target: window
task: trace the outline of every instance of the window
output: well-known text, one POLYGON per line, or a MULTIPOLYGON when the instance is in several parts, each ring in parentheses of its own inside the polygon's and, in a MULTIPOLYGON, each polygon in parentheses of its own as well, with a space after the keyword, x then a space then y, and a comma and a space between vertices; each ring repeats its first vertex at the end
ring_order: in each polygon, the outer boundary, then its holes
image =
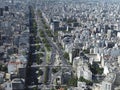
POLYGON ((111 85, 108 85, 108 90, 111 90, 111 85))
POLYGON ((105 90, 107 90, 107 83, 105 86, 105 90))
POLYGON ((11 84, 9 84, 10 89, 11 88, 11 84))

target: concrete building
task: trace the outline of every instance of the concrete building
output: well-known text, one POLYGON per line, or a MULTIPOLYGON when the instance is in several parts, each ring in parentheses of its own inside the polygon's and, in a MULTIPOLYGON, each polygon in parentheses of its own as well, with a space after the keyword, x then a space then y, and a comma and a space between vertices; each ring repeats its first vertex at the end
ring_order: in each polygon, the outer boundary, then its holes
POLYGON ((92 90, 103 90, 101 88, 101 84, 93 84, 92 90))
POLYGON ((86 90, 87 88, 86 83, 84 82, 79 82, 78 80, 77 85, 78 90, 86 90))
POLYGON ((102 86, 101 90, 113 90, 113 88, 114 82, 116 78, 116 74, 112 73, 109 73, 106 77, 102 82, 102 86))
POLYGON ((118 62, 120 65, 120 56, 118 56, 118 62))
POLYGON ((87 64, 83 64, 82 66, 78 66, 77 69, 77 76, 78 78, 83 77, 87 80, 90 80, 91 82, 92 78, 92 73, 89 69, 87 64))
POLYGON ((14 55, 10 57, 12 58, 11 59, 8 64, 8 73, 9 73, 13 72, 11 73, 18 72, 18 69, 21 68, 26 67, 27 60, 26 59, 24 56, 14 55))
POLYGON ((6 82, 5 86, 5 90, 24 90, 25 88, 24 83, 24 79, 21 79, 17 78, 11 81, 6 82))
POLYGON ((53 20, 53 22, 51 22, 51 26, 50 26, 53 31, 57 31, 57 30, 59 27, 60 22, 57 20, 53 20))

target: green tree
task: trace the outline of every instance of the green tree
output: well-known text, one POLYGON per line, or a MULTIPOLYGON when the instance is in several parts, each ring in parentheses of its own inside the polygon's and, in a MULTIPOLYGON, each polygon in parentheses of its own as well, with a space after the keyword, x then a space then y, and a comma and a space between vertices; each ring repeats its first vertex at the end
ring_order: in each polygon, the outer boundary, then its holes
POLYGON ((89 49, 85 49, 84 48, 83 53, 87 54, 90 53, 89 49))
POLYGON ((40 43, 40 39, 37 37, 35 40, 36 43, 40 43))
POLYGON ((40 49, 40 45, 36 45, 36 50, 39 50, 40 49))
POLYGON ((47 66, 45 70, 44 82, 44 84, 46 84, 48 80, 49 76, 48 78, 49 67, 47 66))
POLYGON ((69 60, 69 55, 66 51, 64 54, 64 58, 68 60, 69 60))
POLYGON ((55 67, 57 68, 53 68, 52 71, 53 73, 57 73, 59 71, 60 67, 55 67))
POLYGON ((53 87, 51 90, 55 90, 53 87))
POLYGON ((88 85, 92 85, 93 83, 91 81, 87 80, 82 77, 80 77, 79 81, 84 82, 88 85))
POLYGON ((67 87, 65 87, 64 90, 67 90, 67 87))
POLYGON ((68 82, 68 86, 72 86, 76 87, 77 85, 77 81, 78 81, 77 77, 74 77, 70 78, 68 82))
POLYGON ((42 58, 41 60, 39 56, 38 55, 36 59, 38 60, 36 60, 37 64, 41 64, 43 62, 42 58))
POLYGON ((91 72, 96 75, 97 74, 102 74, 103 72, 103 68, 100 68, 97 62, 93 62, 93 64, 91 65, 89 65, 91 72))
POLYGON ((34 90, 38 90, 37 86, 32 89, 34 90))
POLYGON ((48 44, 47 38, 46 40, 45 37, 42 41, 44 42, 42 43, 48 44))
POLYGON ((41 51, 44 52, 45 51, 44 48, 41 48, 41 51))
POLYGON ((46 32, 49 37, 53 37, 53 36, 50 30, 46 30, 46 32))
POLYGON ((45 37, 44 32, 40 30, 40 35, 41 37, 45 37))
POLYGON ((39 57, 43 57, 45 55, 43 53, 39 53, 39 57))
POLYGON ((38 73, 38 75, 41 75, 39 76, 43 75, 43 71, 40 69, 38 73))
POLYGON ((0 64, 0 71, 7 72, 7 70, 8 70, 6 65, 4 65, 0 64))

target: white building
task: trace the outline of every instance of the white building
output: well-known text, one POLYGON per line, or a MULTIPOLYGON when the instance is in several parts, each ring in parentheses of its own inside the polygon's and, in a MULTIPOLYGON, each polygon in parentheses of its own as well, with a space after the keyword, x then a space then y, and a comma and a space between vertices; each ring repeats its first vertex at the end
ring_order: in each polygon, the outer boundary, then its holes
POLYGON ((78 66, 83 64, 83 62, 81 58, 79 57, 75 57, 73 60, 73 68, 76 70, 78 66))
POLYGON ((118 62, 120 65, 120 56, 118 56, 118 62))
POLYGON ((102 80, 102 85, 101 90, 113 90, 113 85, 116 78, 116 74, 112 73, 110 73, 110 75, 109 73, 103 81, 102 80))
POLYGON ((117 44, 114 44, 116 45, 112 48, 111 52, 111 56, 115 57, 120 55, 120 50, 117 44))
POLYGON ((78 90, 86 90, 87 88, 86 83, 84 82, 79 82, 78 80, 77 86, 78 90))
POLYGON ((91 81, 92 79, 92 73, 89 69, 87 64, 83 64, 82 66, 78 66, 77 69, 77 76, 78 78, 83 77, 86 79, 91 81))
POLYGON ((107 34, 107 38, 110 39, 111 38, 112 30, 108 30, 107 34))
POLYGON ((92 90, 101 90, 101 84, 93 84, 92 90))
POLYGON ((21 55, 15 55, 11 56, 11 58, 9 62, 8 63, 8 73, 12 73, 17 72, 19 68, 26 67, 26 65, 27 61, 25 57, 21 55))
POLYGON ((104 71, 103 72, 106 76, 109 72, 109 71, 107 66, 104 66, 104 71))
POLYGON ((120 32, 118 32, 117 34, 117 38, 118 36, 120 39, 120 32))

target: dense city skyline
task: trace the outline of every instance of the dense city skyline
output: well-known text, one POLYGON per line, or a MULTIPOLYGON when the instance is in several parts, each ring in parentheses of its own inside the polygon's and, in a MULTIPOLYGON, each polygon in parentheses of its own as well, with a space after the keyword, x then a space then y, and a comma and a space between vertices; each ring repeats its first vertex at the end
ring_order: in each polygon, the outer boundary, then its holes
POLYGON ((120 90, 120 5, 119 0, 0 0, 0 62, 0 90, 120 90))

